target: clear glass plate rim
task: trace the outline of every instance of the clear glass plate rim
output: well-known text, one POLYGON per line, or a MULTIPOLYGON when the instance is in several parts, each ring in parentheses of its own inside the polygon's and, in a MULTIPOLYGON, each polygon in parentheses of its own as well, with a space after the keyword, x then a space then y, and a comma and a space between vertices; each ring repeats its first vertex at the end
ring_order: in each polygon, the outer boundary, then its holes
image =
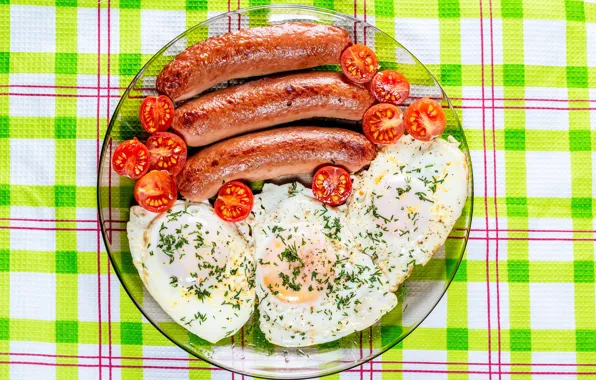
MULTIPOLYGON (((171 46, 192 31, 219 19, 258 10, 273 9, 287 9, 306 10, 328 15, 338 16, 366 26, 383 35, 408 52, 415 62, 423 67, 429 76, 440 89, 442 94, 455 118, 458 126, 462 131, 462 142, 467 149, 466 153, 469 170, 469 184, 473 184, 473 170, 466 137, 463 128, 450 100, 441 85, 427 67, 408 49, 388 34, 370 24, 352 16, 333 10, 312 6, 293 4, 271 4, 248 7, 220 14, 207 19, 184 31, 165 45, 148 60, 134 77, 122 95, 115 109, 105 134, 100 155, 100 163, 106 152, 115 120, 113 116, 118 114, 123 102, 130 92, 135 84, 149 66, 171 46)), ((98 217, 102 238, 111 264, 122 286, 129 297, 145 318, 165 337, 174 344, 191 355, 212 365, 240 375, 255 376, 266 379, 277 379, 267 375, 245 372, 222 364, 194 352, 178 343, 147 315, 145 310, 137 301, 125 283, 112 255, 108 238, 104 226, 105 221, 101 212, 100 183, 103 166, 99 165, 97 179, 96 192, 98 212, 98 217)), ((287 378, 283 379, 308 379, 336 374, 354 368, 374 359, 386 352, 405 339, 423 323, 443 298, 458 271, 463 258, 469 237, 474 205, 474 191, 473 186, 469 186, 468 196, 471 200, 469 213, 466 222, 467 228, 464 235, 464 242, 459 257, 452 273, 446 281, 440 296, 424 317, 399 339, 380 349, 378 353, 344 366, 328 370, 323 370, 312 376, 287 378)))

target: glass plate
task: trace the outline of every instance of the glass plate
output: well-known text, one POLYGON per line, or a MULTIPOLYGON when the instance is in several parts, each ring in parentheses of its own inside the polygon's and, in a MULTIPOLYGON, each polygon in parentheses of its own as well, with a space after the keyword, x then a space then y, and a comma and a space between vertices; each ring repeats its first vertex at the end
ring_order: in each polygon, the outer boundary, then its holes
MULTIPOLYGON (((103 238, 113 266, 124 288, 138 308, 155 327, 174 343, 191 354, 219 367, 242 374, 263 378, 292 379, 322 376, 336 373, 361 364, 383 353, 404 339, 426 318, 440 300, 454 277, 464 252, 471 222, 473 193, 470 156, 463 130, 449 100, 436 80, 422 63, 390 36, 370 25, 347 15, 319 8, 293 5, 274 5, 248 8, 216 16, 186 31, 161 49, 141 70, 124 93, 113 115, 103 144, 98 181, 98 206, 103 238), (187 47, 210 37, 244 28, 280 23, 291 21, 339 25, 349 31, 355 43, 365 43, 376 52, 382 69, 397 69, 407 77, 411 84, 411 99, 429 96, 441 101, 447 115, 447 126, 444 136, 453 135, 461 144, 461 149, 467 156, 470 169, 469 194, 463 213, 445 244, 425 267, 416 267, 412 275, 398 291, 399 305, 372 327, 330 343, 298 349, 278 347, 268 342, 258 327, 258 316, 254 315, 236 335, 213 344, 204 341, 177 324, 162 310, 145 289, 132 262, 125 230, 130 208, 134 203, 133 181, 117 176, 110 168, 112 154, 119 143, 135 136, 144 141, 147 137, 138 120, 138 110, 143 97, 155 93, 155 78, 165 64, 187 47)), ((217 87, 224 87, 241 81, 230 81, 217 87)), ((324 69, 340 70, 338 66, 329 66, 324 69)))

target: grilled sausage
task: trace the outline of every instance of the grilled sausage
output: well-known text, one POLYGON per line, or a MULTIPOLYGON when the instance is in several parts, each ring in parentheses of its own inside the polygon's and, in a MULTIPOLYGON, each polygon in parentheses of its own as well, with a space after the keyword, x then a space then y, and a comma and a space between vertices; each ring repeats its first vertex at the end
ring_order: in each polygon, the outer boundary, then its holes
POLYGON ((331 164, 341 166, 351 172, 356 172, 369 164, 376 157, 376 147, 363 135, 345 129, 317 127, 287 127, 248 134, 219 142, 200 151, 188 160, 181 174, 177 177, 178 189, 182 196, 193 201, 202 201, 216 194, 223 182, 238 179, 251 181, 271 179, 284 175, 290 175, 314 172, 320 165, 331 164))
POLYGON ((288 122, 315 117, 326 117, 353 120, 361 120, 364 113, 374 102, 374 98, 367 89, 346 80, 341 73, 333 72, 313 72, 291 74, 273 78, 267 78, 228 88, 205 95, 190 101, 176 109, 172 128, 181 135, 189 146, 203 146, 236 135, 288 122))
POLYGON ((174 60, 167 64, 158 76, 156 84, 158 91, 168 96, 175 102, 188 99, 218 83, 233 79, 264 75, 286 71, 299 70, 330 64, 338 64, 342 51, 352 43, 347 31, 339 27, 326 25, 302 23, 286 23, 282 24, 246 29, 214 37, 198 43, 181 52, 174 60))

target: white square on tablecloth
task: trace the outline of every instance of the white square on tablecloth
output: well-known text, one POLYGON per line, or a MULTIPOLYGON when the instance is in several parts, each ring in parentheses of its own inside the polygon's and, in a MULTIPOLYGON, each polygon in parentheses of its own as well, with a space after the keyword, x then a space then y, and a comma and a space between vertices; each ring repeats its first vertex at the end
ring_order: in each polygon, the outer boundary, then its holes
POLYGON ((495 170, 496 172, 496 182, 497 196, 501 197, 506 194, 505 156, 503 151, 497 150, 495 154, 492 143, 492 130, 486 131, 487 147, 486 155, 484 151, 474 150, 470 151, 470 155, 475 176, 474 187, 474 192, 476 196, 485 196, 485 180, 487 184, 486 192, 488 197, 492 197, 495 192, 495 170), (485 172, 485 159, 486 161, 486 175, 485 172), (496 155, 496 168, 495 165, 495 157, 496 155))
POLYGON ((440 64, 440 36, 439 23, 438 19, 425 19, 423 23, 418 19, 396 18, 395 23, 395 35, 397 40, 420 60, 424 64, 440 64))
POLYGON ((537 231, 555 230, 573 230, 572 219, 556 218, 529 218, 529 229, 536 232, 530 232, 529 236, 536 239, 529 241, 529 259, 532 261, 558 261, 571 262, 574 260, 573 241, 546 241, 536 240, 542 237, 546 238, 559 237, 571 237, 570 234, 559 233, 539 232, 537 231))
POLYGON ((570 106, 564 102, 555 102, 533 101, 530 99, 547 99, 568 100, 568 90, 565 88, 557 88, 525 87, 526 105, 525 118, 525 128, 535 130, 560 130, 565 131, 569 130, 569 112, 565 110, 545 109, 543 108, 564 108, 570 106))
POLYGON ((414 350, 404 349, 402 352, 404 364, 403 365, 403 369, 408 370, 412 370, 412 372, 403 372, 403 379, 427 379, 431 380, 440 379, 447 379, 448 377, 447 373, 428 373, 418 372, 416 371, 433 370, 438 372, 441 371, 446 371, 448 367, 444 364, 434 364, 430 365, 426 362, 447 363, 447 350, 414 350))
POLYGON ((526 161, 527 193, 528 197, 548 197, 567 198, 571 197, 571 183, 570 152, 544 152, 528 151, 526 154, 526 161))
POLYGON ((55 184, 55 140, 45 139, 10 139, 10 178, 11 184, 20 185, 31 185, 50 186, 55 184))
MULTIPOLYGON (((38 379, 51 380, 56 379, 56 370, 57 366, 49 366, 30 364, 15 364, 10 366, 10 379, 38 379)), ((96 373, 98 371, 95 369, 96 373)))
MULTIPOLYGON (((13 117, 55 117, 56 109, 56 98, 53 96, 45 96, 42 94, 53 94, 55 91, 51 88, 31 88, 15 87, 10 89, 11 94, 21 94, 9 96, 9 114, 13 117)), ((9 80, 11 85, 25 85, 55 86, 55 74, 10 74, 9 80)))
POLYGON ((487 301, 486 283, 482 282, 468 282, 467 286, 468 292, 468 328, 473 329, 486 329, 488 324, 487 301))
POLYGON ((587 54, 588 66, 592 67, 596 66, 596 23, 586 23, 587 41, 587 54))
POLYGON ((566 21, 542 20, 524 20, 524 64, 529 65, 556 66, 566 66, 566 21))
POLYGON ((97 158, 96 145, 96 141, 89 139, 78 139, 76 142, 76 155, 77 159, 76 166, 76 182, 77 186, 95 186, 97 181, 97 177, 96 162, 97 158))
MULTIPOLYGON (((490 313, 491 329, 498 329, 500 319, 501 329, 509 329, 509 289, 505 279, 500 271, 498 291, 498 298, 497 295, 497 283, 491 282, 489 287, 490 293, 487 295, 487 286, 486 282, 472 282, 468 283, 468 322, 467 326, 471 329, 488 329, 488 308, 490 300, 490 313)), ((491 277, 495 276, 494 268, 492 270, 491 277)), ((481 276, 485 277, 486 274, 484 270, 481 276)))
MULTIPOLYGON (((98 239, 96 231, 86 231, 79 230, 77 233, 77 251, 80 253, 84 252, 87 253, 97 253, 97 241, 98 239)), ((102 241, 101 237, 98 238, 102 241)))
POLYGON ((186 30, 186 11, 147 10, 141 10, 141 52, 144 54, 154 54, 161 49, 164 45, 186 30))
MULTIPOLYGON (((98 20, 98 15, 97 8, 78 8, 77 12, 78 31, 77 35, 78 41, 78 53, 90 53, 97 54, 98 48, 97 26, 98 20)), ((119 10, 112 8, 109 14, 110 20, 109 50, 111 54, 118 54, 120 44, 119 39, 120 35, 119 18, 119 10)), ((108 13, 107 9, 102 9, 100 13, 100 18, 101 38, 100 43, 101 51, 104 55, 108 53, 108 13)))
POLYGON ((460 21, 461 45, 461 64, 481 64, 481 53, 480 30, 480 21, 476 18, 471 19, 467 18, 462 18, 460 21))
POLYGON ((55 52, 56 40, 56 20, 55 7, 51 6, 24 6, 10 5, 10 46, 11 52, 34 52, 38 53, 43 52, 51 53, 55 52))
MULTIPOLYGON (((36 251, 41 251, 50 252, 56 250, 56 232, 52 230, 37 230, 12 228, 10 231, 10 246, 11 250, 36 251)), ((19 227, 24 227, 22 222, 12 222, 13 226, 18 224, 19 227)), ((53 222, 52 224, 43 226, 46 227, 50 227, 54 225, 53 222)))
MULTIPOLYGON (((56 278, 55 274, 28 272, 10 272, 10 318, 21 319, 28 319, 52 321, 56 319, 56 278)), ((35 260, 33 256, 29 259, 35 260)))
MULTIPOLYGON (((481 64, 482 60, 482 51, 484 51, 484 61, 485 65, 490 65, 492 61, 495 64, 503 64, 502 21, 496 18, 492 20, 492 51, 491 48, 491 34, 490 21, 486 18, 483 25, 484 45, 481 45, 480 22, 478 18, 464 18, 460 20, 461 46, 461 60, 462 64, 481 64)), ((490 71, 485 71, 485 79, 490 80, 491 75, 490 71)))
POLYGON ((433 310, 423 322, 421 326, 424 328, 447 328, 447 313, 448 295, 446 292, 437 305, 433 310))
MULTIPOLYGON (((596 130, 596 109, 589 111, 590 113, 590 129, 592 130, 596 130)), ((588 90, 589 95, 589 99, 596 100, 596 88, 594 88, 588 90)), ((596 108, 596 102, 592 102, 591 104, 590 102, 590 108, 596 108)))
POLYGON ((530 283, 530 307, 531 329, 547 330, 551 329, 556 330, 570 330, 575 329, 574 285, 573 283, 530 283))
MULTIPOLYGON (((98 290, 97 292, 98 279, 96 274, 78 274, 78 320, 84 322, 98 322, 98 290)), ((80 255, 92 255, 92 253, 77 253, 80 255)))
POLYGON ((52 96, 34 95, 40 90, 33 90, 28 94, 32 95, 16 95, 10 96, 9 101, 10 117, 49 117, 51 118, 55 117, 56 103, 56 98, 52 96))

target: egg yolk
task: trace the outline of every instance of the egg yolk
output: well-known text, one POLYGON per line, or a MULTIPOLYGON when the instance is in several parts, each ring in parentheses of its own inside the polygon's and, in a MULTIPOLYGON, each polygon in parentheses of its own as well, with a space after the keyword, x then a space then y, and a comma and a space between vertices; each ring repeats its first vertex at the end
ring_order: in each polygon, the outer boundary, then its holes
POLYGON ((275 297, 286 303, 295 304, 311 302, 321 297, 334 275, 335 255, 329 249, 312 242, 307 243, 303 240, 297 244, 293 240, 292 242, 276 240, 270 246, 262 262, 263 283, 275 297))

